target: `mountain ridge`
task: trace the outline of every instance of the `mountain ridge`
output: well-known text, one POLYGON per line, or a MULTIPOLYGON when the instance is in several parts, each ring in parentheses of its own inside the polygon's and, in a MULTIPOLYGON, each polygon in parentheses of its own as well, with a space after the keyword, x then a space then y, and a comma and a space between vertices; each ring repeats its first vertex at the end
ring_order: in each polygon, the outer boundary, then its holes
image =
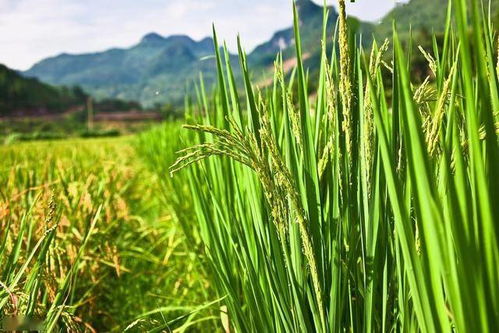
MULTIPOLYGON (((151 104, 173 98, 178 100, 182 98, 183 92, 171 84, 164 86, 155 82, 160 81, 173 81, 180 75, 190 79, 196 77, 199 71, 211 72, 199 59, 213 54, 214 49, 212 37, 207 37, 197 41, 186 35, 176 35, 164 37, 156 33, 148 33, 136 44, 128 48, 112 48, 105 51, 73 55, 63 54, 42 60, 23 73, 26 77, 36 77, 47 83, 55 85, 80 85, 98 98, 105 98, 109 97, 140 101, 145 104, 151 104), (169 89, 167 98, 163 98, 164 89, 169 89), (186 70, 190 74, 186 76, 186 70)), ((205 73, 207 78, 211 78, 210 73, 205 73)))

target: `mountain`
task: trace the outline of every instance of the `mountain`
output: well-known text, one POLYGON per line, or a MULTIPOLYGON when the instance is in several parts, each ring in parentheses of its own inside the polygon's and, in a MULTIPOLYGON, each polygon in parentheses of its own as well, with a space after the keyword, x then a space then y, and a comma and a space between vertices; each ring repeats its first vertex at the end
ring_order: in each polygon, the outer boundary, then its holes
MULTIPOLYGON (((300 20, 300 33, 304 58, 307 64, 312 68, 318 64, 320 58, 323 21, 323 7, 316 4, 309 0, 297 0, 296 4, 300 20)), ((294 47, 295 43, 293 26, 279 31, 274 34, 271 39, 258 46, 249 54, 248 59, 254 70, 268 70, 268 66, 272 66, 278 52, 282 52, 284 60, 290 64, 294 63, 295 51, 294 47)), ((362 22, 355 18, 349 18, 349 25, 354 32, 365 36, 364 40, 365 44, 369 43, 374 32, 375 25, 367 22, 362 22)), ((329 13, 326 27, 328 36, 332 36, 338 19, 339 15, 334 7, 331 6, 327 8, 329 13)), ((331 39, 327 44, 332 44, 331 39)))
MULTIPOLYGON (((323 8, 309 0, 298 0, 296 4, 300 20, 300 29, 301 37, 304 49, 317 49, 317 43, 321 40, 323 20, 323 8)), ((294 45, 295 43, 293 26, 275 33, 269 41, 263 43, 255 48, 253 52, 248 57, 250 62, 254 65, 271 65, 275 59, 277 53, 282 51, 285 58, 294 56, 294 45)), ((331 33, 338 16, 337 12, 333 7, 329 7, 328 30, 331 33)))
POLYGON ((402 32, 408 32, 412 26, 412 30, 428 30, 443 31, 445 26, 448 2, 448 0, 413 0, 407 3, 400 4, 396 7, 384 17, 381 23, 377 26, 376 31, 379 36, 383 37, 391 35, 393 22, 396 18, 397 25, 397 29, 402 32))
MULTIPOLYGON (((145 105, 152 105, 165 102, 179 104, 183 101, 187 84, 197 80, 201 71, 208 89, 216 81, 216 64, 212 56, 214 52, 213 40, 209 37, 197 42, 183 35, 163 37, 155 33, 149 33, 137 45, 126 49, 111 49, 104 52, 75 55, 64 54, 43 60, 24 73, 25 76, 36 77, 45 82, 56 85, 79 85, 97 98, 117 98, 140 101, 145 105)), ((396 18, 400 32, 409 31, 409 26, 413 26, 413 31, 440 31, 444 25, 448 0, 411 0, 409 3, 397 6, 377 25, 360 21, 354 18, 349 18, 350 27, 357 33, 361 33, 363 41, 367 47, 374 36, 379 40, 391 36, 392 22, 396 18)), ((282 52, 287 67, 291 68, 294 63, 294 38, 293 27, 275 33, 271 39, 255 48, 248 56, 250 68, 262 82, 266 82, 277 52, 282 52)), ((300 29, 304 53, 305 63, 311 70, 311 76, 318 65, 322 32, 323 8, 310 0, 296 0, 300 21, 300 29)), ((329 36, 332 35, 338 16, 334 8, 330 6, 327 27, 329 36)), ((495 14, 499 0, 492 0, 493 8, 495 14)), ((233 61, 237 65, 237 59, 234 55, 233 61)), ((236 75, 239 66, 235 65, 236 75)))
MULTIPOLYGON (((398 5, 390 12, 386 15, 376 29, 376 36, 382 38, 392 35, 392 24, 395 19, 397 23, 397 29, 402 32, 407 32, 412 28, 413 31, 442 32, 445 26, 447 15, 447 11, 449 0, 412 0, 407 3, 402 3, 398 5)), ((490 0, 492 18, 495 23, 499 23, 499 0, 490 0)), ((484 0, 483 3, 486 4, 486 11, 488 7, 489 0, 484 0)))
POLYGON ((84 104, 87 97, 81 89, 77 87, 70 88, 64 87, 54 87, 44 83, 40 82, 36 79, 23 77, 15 71, 10 69, 3 65, 0 65, 0 117, 14 115, 39 115, 51 113, 61 113, 74 106, 84 104))
POLYGON ((197 42, 187 36, 177 35, 165 38, 155 33, 149 33, 136 45, 127 49, 113 49, 103 52, 77 55, 63 54, 43 60, 22 74, 29 77, 36 77, 48 83, 56 85, 78 85, 99 98, 108 97, 139 101, 151 105, 157 102, 174 101, 182 101, 185 90, 184 82, 195 80, 199 77, 199 72, 203 72, 208 84, 215 79, 215 65, 213 59, 202 60, 203 58, 212 55, 214 51, 213 41, 210 37, 197 42))

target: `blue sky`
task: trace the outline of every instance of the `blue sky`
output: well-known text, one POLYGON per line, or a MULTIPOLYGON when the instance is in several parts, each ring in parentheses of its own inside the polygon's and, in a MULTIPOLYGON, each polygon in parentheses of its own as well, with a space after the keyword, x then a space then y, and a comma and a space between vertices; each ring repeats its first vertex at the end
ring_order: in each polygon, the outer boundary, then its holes
MULTIPOLYGON (((269 38, 276 30, 291 26, 291 0, 0 0, 0 62, 14 69, 26 69, 36 62, 46 57, 56 55, 63 52, 78 53, 99 51, 114 47, 128 47, 138 42, 142 36, 149 32, 156 32, 162 35, 186 34, 198 40, 211 34, 211 23, 215 22, 218 31, 222 38, 226 40, 230 48, 234 48, 236 34, 240 33, 248 51, 269 38)), ((348 10, 350 14, 366 20, 377 21, 394 6, 396 0, 358 0, 353 4, 348 3, 348 10)), ((321 4, 323 0, 315 0, 313 1, 321 4)), ((327 0, 333 4, 337 1, 327 0)))

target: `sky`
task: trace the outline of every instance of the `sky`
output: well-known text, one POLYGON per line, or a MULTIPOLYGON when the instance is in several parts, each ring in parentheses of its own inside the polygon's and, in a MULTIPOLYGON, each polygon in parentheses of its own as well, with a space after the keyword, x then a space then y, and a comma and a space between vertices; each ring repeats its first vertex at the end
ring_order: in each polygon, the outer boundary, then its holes
MULTIPOLYGON (((114 47, 129 47, 139 42, 144 35, 150 32, 155 32, 165 36, 173 34, 186 34, 198 40, 211 34, 211 23, 215 23, 220 38, 226 40, 230 50, 235 50, 236 34, 240 34, 247 51, 270 38, 275 31, 291 26, 291 0, 0 0, 0 63, 19 70, 26 70, 39 60, 65 52, 73 54, 101 51, 114 47)), ((396 1, 401 2, 405 0, 358 0, 355 4, 348 3, 349 14, 368 21, 376 22, 394 6, 396 1)), ((328 0, 328 3, 336 5, 336 1, 328 0)), ((323 0, 312 0, 322 5, 323 0)))

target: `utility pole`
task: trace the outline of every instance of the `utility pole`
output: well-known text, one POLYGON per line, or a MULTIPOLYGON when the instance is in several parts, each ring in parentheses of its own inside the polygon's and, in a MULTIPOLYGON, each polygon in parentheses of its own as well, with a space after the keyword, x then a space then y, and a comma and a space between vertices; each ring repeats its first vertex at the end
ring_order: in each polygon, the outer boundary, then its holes
POLYGON ((92 130, 93 128, 93 121, 94 123, 93 114, 93 104, 92 97, 89 96, 87 99, 87 128, 88 130, 92 130))

